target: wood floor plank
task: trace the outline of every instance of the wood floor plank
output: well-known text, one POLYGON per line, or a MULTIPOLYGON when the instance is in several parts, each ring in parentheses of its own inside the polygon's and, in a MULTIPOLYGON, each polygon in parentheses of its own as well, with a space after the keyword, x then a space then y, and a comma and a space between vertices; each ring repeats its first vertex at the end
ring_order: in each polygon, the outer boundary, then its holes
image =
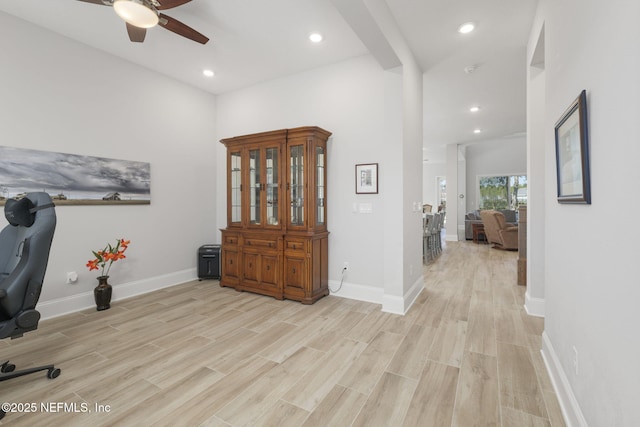
POLYGON ((480 353, 492 356, 497 356, 497 346, 495 326, 495 320, 493 314, 492 304, 483 302, 475 302, 471 304, 469 316, 469 325, 465 347, 465 351, 480 353))
POLYGON ((384 329, 386 322, 395 315, 380 311, 373 311, 366 315, 365 318, 351 329, 347 335, 347 338, 366 343, 369 343, 377 335, 379 331, 384 329))
POLYGON ((336 319, 333 324, 333 327, 325 331, 319 330, 314 333, 307 345, 307 346, 326 352, 330 350, 338 341, 345 337, 348 332, 357 324, 364 319, 366 315, 365 313, 357 312, 348 312, 336 319))
POLYGON ((339 427, 351 425, 351 424, 367 400, 367 396, 354 390, 338 385, 336 385, 327 395, 302 425, 304 427, 339 427))
POLYGON ((476 426, 500 426, 497 361, 495 357, 466 351, 460 372, 459 385, 457 390, 452 425, 457 427, 476 426))
POLYGON ((300 378, 308 372, 315 369, 318 361, 324 353, 304 346, 291 356, 256 380, 239 393, 237 397, 221 409, 215 414, 217 418, 236 426, 252 425, 259 416, 264 413, 278 401, 300 378))
MULTIPOLYGON (((263 349, 259 351, 260 355, 266 358, 274 361, 278 363, 282 362, 301 348, 318 333, 324 332, 333 325, 333 321, 326 318, 319 317, 314 321, 315 328, 311 330, 307 327, 295 325, 294 330, 288 331, 279 338, 263 349)), ((277 325, 274 329, 278 329, 277 325)))
POLYGON ((352 363, 350 367, 338 381, 338 384, 355 390, 365 395, 369 395, 382 375, 403 340, 404 336, 397 334, 384 331, 380 331, 367 346, 357 359, 352 363))
POLYGON ((364 343, 348 339, 342 339, 331 352, 327 354, 322 358, 318 368, 302 376, 299 380, 283 397, 284 400, 306 410, 311 411, 321 402, 334 386, 339 378, 341 378, 365 349, 367 345, 364 343))
POLYGON ((430 350, 428 358, 431 360, 457 367, 460 367, 465 345, 467 329, 467 322, 459 320, 443 319, 439 327, 435 338, 430 350))
POLYGON ((404 419, 409 405, 410 400, 413 395, 418 381, 396 375, 391 373, 385 372, 352 425, 354 427, 365 427, 388 426, 402 425, 404 419))
POLYGON ((259 417, 256 421, 250 425, 253 427, 270 427, 274 426, 283 427, 296 427, 301 425, 309 415, 308 412, 285 401, 278 401, 273 407, 259 417))
POLYGON ((549 420, 542 418, 536 417, 530 414, 515 410, 516 409, 505 407, 501 407, 502 415, 502 421, 503 425, 508 425, 526 427, 551 427, 549 420))
POLYGON ((223 378, 221 374, 202 367, 197 371, 186 377, 169 389, 161 391, 139 402, 134 406, 121 410, 123 408, 115 408, 108 416, 108 422, 114 425, 150 425, 171 417, 179 420, 177 415, 182 413, 185 406, 191 399, 204 396, 215 384, 223 378))
MULTIPOLYGON (((212 384, 204 384, 199 391, 201 395, 185 401, 180 405, 168 416, 172 419, 179 419, 186 425, 198 425, 211 417, 219 410, 237 397, 240 393, 274 367, 275 363, 257 356, 239 362, 237 369, 212 384)), ((181 388, 182 382, 172 386, 168 389, 181 388)))
POLYGON ((523 346, 529 346, 529 340, 521 316, 521 308, 513 309, 498 305, 495 309, 495 321, 496 337, 497 341, 523 346))
POLYGON ((541 388, 540 388, 533 363, 530 356, 530 352, 528 348, 507 343, 498 342, 498 367, 501 373, 500 382, 500 388, 501 402, 502 406, 512 408, 542 418, 548 418, 541 388))
POLYGON ((426 365, 416 388, 415 394, 413 396, 403 425, 407 427, 438 426, 450 426, 452 420, 456 389, 458 383, 459 369, 451 366, 430 361, 426 365))
POLYGON ((419 379, 427 362, 427 355, 430 349, 436 334, 436 328, 414 324, 405 337, 394 357, 387 368, 387 371, 393 373, 410 378, 419 379))
POLYGON ((237 364, 237 361, 245 359, 251 355, 258 354, 272 344, 288 334, 297 331, 299 328, 292 324, 281 322, 272 328, 262 333, 258 334, 240 343, 236 343, 232 351, 227 353, 224 357, 216 357, 216 370, 227 373, 233 370, 237 364))
POLYGON ((430 295, 429 299, 420 308, 420 313, 416 318, 415 323, 425 326, 435 327, 437 328, 440 324, 444 312, 447 306, 449 299, 449 295, 445 292, 435 293, 428 288, 423 292, 430 295))
POLYGON ((471 292, 465 292, 462 290, 458 290, 449 300, 449 302, 443 314, 443 317, 448 319, 457 320, 467 321, 468 319, 470 302, 471 300, 471 292))

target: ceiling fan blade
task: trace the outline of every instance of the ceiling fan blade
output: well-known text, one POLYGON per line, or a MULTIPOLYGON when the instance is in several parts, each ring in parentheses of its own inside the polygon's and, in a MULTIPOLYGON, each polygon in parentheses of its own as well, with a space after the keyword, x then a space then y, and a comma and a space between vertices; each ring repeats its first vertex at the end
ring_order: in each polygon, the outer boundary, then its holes
POLYGON ((126 22, 126 26, 129 37, 132 42, 137 42, 141 43, 144 41, 146 34, 146 29, 137 27, 126 22))
POLYGON ((173 8, 187 3, 191 1, 192 0, 158 0, 159 4, 161 5, 155 8, 158 10, 165 10, 173 8))
POLYGON ((159 25, 177 34, 202 44, 206 44, 209 40, 207 37, 190 27, 175 19, 161 13, 160 12, 159 17, 160 18, 159 25))
POLYGON ((78 1, 95 4, 107 6, 112 6, 112 2, 108 1, 106 3, 101 0, 78 0, 78 1))

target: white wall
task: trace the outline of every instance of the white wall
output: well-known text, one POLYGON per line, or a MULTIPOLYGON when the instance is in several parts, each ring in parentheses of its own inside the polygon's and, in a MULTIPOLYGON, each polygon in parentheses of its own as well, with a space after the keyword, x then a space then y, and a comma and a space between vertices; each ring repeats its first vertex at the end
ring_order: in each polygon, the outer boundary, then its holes
POLYGON ((466 204, 465 213, 479 208, 479 198, 478 177, 489 175, 505 175, 526 174, 527 168, 527 159, 526 140, 523 135, 522 137, 496 140, 489 140, 466 146, 466 204))
POLYGON ((545 65, 546 92, 545 137, 546 205, 545 210, 545 331, 543 336, 544 354, 559 390, 559 395, 573 425, 608 426, 640 426, 640 408, 638 401, 640 386, 640 343, 636 329, 640 323, 637 244, 640 239, 640 228, 636 226, 640 203, 632 189, 639 180, 640 132, 638 127, 640 86, 637 74, 640 64, 638 51, 640 3, 632 0, 570 0, 562 1, 544 0, 539 3, 536 32, 544 21, 546 46, 545 65), (592 205, 569 205, 556 203, 554 124, 583 88, 587 91, 589 117, 592 205), (574 347, 577 351, 577 374, 574 365, 574 347))
MULTIPOLYGON (((126 259, 113 265, 110 282, 114 287, 114 299, 195 278, 197 247, 216 240, 215 189, 216 185, 215 98, 208 94, 7 15, 0 12, 2 65, 0 69, 0 145, 147 162, 151 163, 151 205, 137 206, 57 206, 58 223, 39 307, 45 317, 94 305, 92 291, 96 284, 95 274, 84 267, 92 252, 119 238, 132 240, 126 259), (68 271, 78 271, 79 282, 71 286, 65 283, 68 271)), ((2 215, 0 227, 7 223, 2 215)))
MULTIPOLYGON (((328 195, 327 199, 329 239, 329 277, 332 288, 337 288, 344 260, 349 261, 350 266, 340 295, 382 303, 385 290, 385 274, 392 274, 401 290, 403 277, 402 248, 402 228, 397 227, 402 217, 397 214, 402 199, 402 175, 399 167, 402 163, 402 135, 396 131, 402 124, 401 109, 391 110, 390 106, 402 106, 402 76, 396 72, 384 71, 371 56, 363 56, 354 59, 224 94, 219 96, 217 108, 218 139, 262 131, 309 125, 316 125, 334 133, 328 144, 328 195), (355 195, 355 165, 359 163, 379 163, 379 195, 355 195), (354 212, 361 203, 371 203, 373 210, 370 214, 354 212), (385 256, 386 245, 399 247, 397 253, 388 260, 385 256), (397 241, 385 238, 390 235, 397 235, 397 241)), ((218 228, 226 227, 225 203, 224 146, 218 143, 218 228)))

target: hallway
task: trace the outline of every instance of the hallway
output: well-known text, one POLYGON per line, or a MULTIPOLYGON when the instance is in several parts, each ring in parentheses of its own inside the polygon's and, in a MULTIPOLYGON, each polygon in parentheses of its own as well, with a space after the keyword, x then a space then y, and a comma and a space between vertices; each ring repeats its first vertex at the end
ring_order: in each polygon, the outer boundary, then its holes
POLYGON ((446 364, 460 369, 449 374, 456 377, 455 397, 438 396, 442 404, 447 401, 455 401, 452 413, 452 426, 481 425, 526 426, 565 426, 559 406, 540 353, 544 319, 527 316, 523 307, 526 288, 516 285, 516 267, 517 253, 493 249, 488 245, 476 244, 469 242, 449 242, 439 258, 424 267, 425 289, 408 315, 417 317, 420 323, 432 326, 434 337, 429 353, 427 370, 431 365, 444 372, 440 364, 446 364))

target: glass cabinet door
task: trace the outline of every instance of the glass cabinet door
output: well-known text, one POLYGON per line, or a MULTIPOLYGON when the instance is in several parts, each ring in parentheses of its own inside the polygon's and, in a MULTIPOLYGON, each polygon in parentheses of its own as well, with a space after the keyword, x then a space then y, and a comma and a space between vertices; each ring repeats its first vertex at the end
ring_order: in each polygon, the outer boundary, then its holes
POLYGON ((241 223, 242 207, 242 196, 241 198, 242 183, 241 152, 232 152, 230 156, 230 206, 231 210, 230 215, 230 219, 231 223, 241 223))
POLYGON ((290 214, 289 222, 293 226, 304 226, 305 222, 304 211, 304 186, 305 182, 304 177, 304 145, 294 145, 289 147, 289 161, 290 171, 289 192, 290 214))
POLYGON ((249 223, 253 225, 257 225, 261 224, 261 174, 260 149, 249 150, 249 198, 250 196, 249 205, 249 223))
POLYGON ((325 184, 326 180, 325 169, 325 149, 321 146, 316 146, 315 150, 316 164, 316 222, 315 226, 321 226, 325 224, 325 184))
POLYGON ((265 154, 265 171, 266 175, 265 179, 266 185, 266 217, 268 225, 279 225, 279 202, 278 198, 279 184, 279 166, 278 162, 279 148, 267 148, 265 154))

